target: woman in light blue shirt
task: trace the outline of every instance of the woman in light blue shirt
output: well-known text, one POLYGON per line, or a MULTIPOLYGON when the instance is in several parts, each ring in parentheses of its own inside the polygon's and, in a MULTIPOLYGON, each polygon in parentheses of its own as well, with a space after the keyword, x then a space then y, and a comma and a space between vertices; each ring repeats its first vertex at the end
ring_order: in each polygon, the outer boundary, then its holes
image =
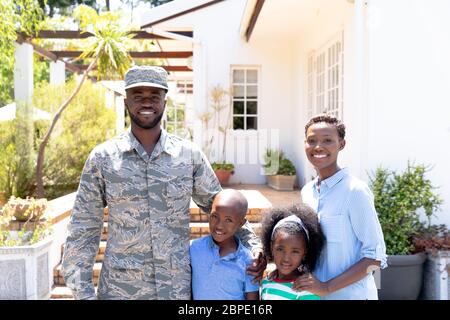
POLYGON ((326 239, 326 243, 314 275, 306 275, 299 277, 294 286, 296 290, 306 290, 314 293, 325 299, 377 299, 377 290, 372 272, 379 267, 383 268, 387 266, 384 240, 381 228, 374 205, 372 193, 366 183, 351 175, 346 167, 342 169, 337 164, 338 153, 345 147, 345 126, 337 118, 327 115, 321 115, 312 118, 305 126, 305 151, 308 159, 318 173, 318 177, 304 186, 302 190, 302 200, 316 211, 326 239))

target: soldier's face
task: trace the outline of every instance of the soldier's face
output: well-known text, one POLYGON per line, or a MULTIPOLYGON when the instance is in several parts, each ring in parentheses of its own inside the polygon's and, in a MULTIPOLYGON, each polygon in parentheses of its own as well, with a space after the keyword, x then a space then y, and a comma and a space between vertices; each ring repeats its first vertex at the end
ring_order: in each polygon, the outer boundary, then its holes
POLYGON ((229 241, 234 241, 234 235, 241 227, 245 222, 245 217, 243 217, 236 211, 236 206, 228 204, 221 203, 216 201, 213 203, 212 210, 210 216, 209 226, 211 235, 217 244, 223 244, 229 241))
POLYGON ((126 95, 125 104, 128 110, 132 123, 143 129, 151 129, 160 124, 165 108, 165 90, 160 88, 148 87, 137 87, 126 90, 126 95))

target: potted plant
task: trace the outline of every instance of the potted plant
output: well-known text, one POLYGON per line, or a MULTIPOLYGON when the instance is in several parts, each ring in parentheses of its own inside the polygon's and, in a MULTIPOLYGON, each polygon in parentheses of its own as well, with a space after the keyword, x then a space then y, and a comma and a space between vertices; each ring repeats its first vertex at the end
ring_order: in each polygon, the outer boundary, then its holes
POLYGON ((234 174, 234 165, 230 163, 224 163, 226 162, 219 163, 214 161, 211 165, 219 181, 222 186, 228 186, 229 184, 229 180, 232 174, 234 174))
POLYGON ((296 171, 295 167, 291 161, 285 157, 283 152, 280 150, 271 149, 267 149, 264 156, 265 160, 265 164, 263 166, 265 175, 267 176, 268 185, 273 188, 277 190, 288 191, 294 189, 294 185, 296 177, 296 171))
POLYGON ((39 199, 29 198, 23 199, 12 196, 0 212, 0 299, 49 299, 52 281, 49 259, 49 252, 52 241, 51 233, 52 233, 51 225, 45 216, 47 205, 46 199, 39 199))
POLYGON ((231 121, 231 110, 227 98, 229 97, 230 93, 219 85, 215 85, 210 91, 210 110, 200 115, 202 121, 207 134, 203 135, 207 138, 203 142, 203 150, 210 161, 212 159, 216 160, 211 165, 222 186, 228 186, 231 175, 234 174, 234 164, 226 161, 227 132, 231 121), (226 109, 229 112, 224 122, 221 118, 222 110, 226 109), (213 126, 210 128, 210 124, 213 126))
POLYGON ((388 258, 388 268, 381 270, 381 288, 379 292, 380 299, 413 300, 418 298, 422 284, 423 266, 426 256, 424 252, 415 252, 413 237, 419 233, 423 225, 419 218, 419 209, 423 210, 427 217, 431 217, 434 211, 443 203, 439 196, 434 193, 432 183, 424 176, 428 169, 422 165, 414 165, 408 162, 405 172, 397 173, 380 166, 369 180, 373 191, 375 206, 383 232, 388 258))
POLYGON ((424 266, 423 284, 419 299, 428 300, 450 300, 450 292, 448 289, 448 277, 450 273, 450 231, 445 224, 435 225, 431 225, 431 221, 429 221, 428 226, 422 228, 418 233, 413 236, 413 241, 415 252, 426 251, 427 257, 424 266))

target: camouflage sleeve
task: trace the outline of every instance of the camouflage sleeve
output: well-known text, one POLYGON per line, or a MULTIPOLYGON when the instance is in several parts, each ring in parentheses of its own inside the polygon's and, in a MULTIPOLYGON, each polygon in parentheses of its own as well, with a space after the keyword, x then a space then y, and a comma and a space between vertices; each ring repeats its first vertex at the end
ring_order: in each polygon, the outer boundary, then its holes
POLYGON ((254 254, 256 250, 258 250, 262 251, 263 247, 261 241, 257 235, 255 233, 253 229, 248 221, 246 221, 246 222, 237 233, 237 236, 240 240, 242 244, 246 247, 254 254))
POLYGON ((103 211, 106 204, 105 197, 105 188, 101 173, 96 162, 96 157, 93 150, 86 162, 82 174, 74 206, 68 228, 68 235, 65 246, 64 254, 62 262, 62 272, 66 285, 72 289, 75 299, 96 299, 95 290, 92 278, 95 259, 99 246, 103 221, 103 211))
POLYGON ((193 186, 192 199, 204 212, 209 213, 211 210, 212 203, 215 195, 222 190, 221 186, 209 162, 204 154, 199 150, 195 150, 193 156, 193 162, 194 167, 193 174, 193 186))

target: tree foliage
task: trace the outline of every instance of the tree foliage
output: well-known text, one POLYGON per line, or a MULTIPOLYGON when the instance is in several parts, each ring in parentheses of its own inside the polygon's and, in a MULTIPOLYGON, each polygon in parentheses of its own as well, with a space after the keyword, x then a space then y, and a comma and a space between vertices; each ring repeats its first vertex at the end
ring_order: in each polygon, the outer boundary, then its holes
MULTIPOLYGON (((62 116, 55 129, 54 134, 47 147, 47 154, 44 164, 45 197, 54 198, 75 191, 77 187, 82 169, 90 151, 98 144, 113 136, 115 132, 115 113, 113 109, 107 109, 105 105, 105 90, 99 83, 95 84, 87 80, 78 94, 71 103, 71 105, 62 116)), ((35 90, 33 102, 36 107, 54 113, 54 107, 62 103, 78 84, 72 79, 63 85, 55 86, 44 82, 35 90)), ((39 135, 47 130, 49 123, 41 120, 37 125, 39 135)), ((41 143, 42 137, 38 136, 36 140, 37 144, 41 143)))
POLYGON ((117 24, 101 19, 108 13, 97 16, 93 9, 83 5, 77 8, 80 13, 79 15, 80 25, 83 24, 86 29, 92 29, 93 37, 91 44, 83 52, 79 59, 92 59, 73 91, 59 107, 53 117, 50 125, 39 145, 36 168, 36 193, 38 197, 43 197, 45 193, 44 188, 44 178, 43 174, 45 157, 45 151, 51 135, 56 125, 62 114, 73 100, 78 94, 89 73, 97 66, 98 68, 97 78, 101 78, 105 77, 109 79, 114 78, 114 75, 122 78, 131 63, 131 58, 127 51, 125 44, 125 40, 130 38, 127 32, 117 24), (87 20, 82 20, 87 16, 87 20))
POLYGON ((394 172, 380 166, 370 178, 372 191, 373 189, 375 208, 378 214, 386 245, 387 254, 410 254, 414 249, 412 237, 420 231, 423 225, 419 218, 419 209, 422 209, 430 222, 431 217, 441 204, 442 200, 435 192, 431 181, 424 176, 429 169, 423 165, 414 165, 409 162, 406 170, 400 173, 394 172))
POLYGON ((39 0, 39 4, 42 10, 46 12, 48 16, 53 17, 56 12, 62 15, 70 15, 75 8, 79 5, 83 4, 98 9, 97 5, 96 0, 45 0, 39 0))
POLYGON ((15 47, 14 44, 17 37, 16 31, 22 32, 28 35, 33 35, 39 30, 40 24, 44 17, 43 12, 40 7, 37 0, 0 0, 0 62, 0 107, 12 101, 13 95, 13 82, 14 58, 15 47))

